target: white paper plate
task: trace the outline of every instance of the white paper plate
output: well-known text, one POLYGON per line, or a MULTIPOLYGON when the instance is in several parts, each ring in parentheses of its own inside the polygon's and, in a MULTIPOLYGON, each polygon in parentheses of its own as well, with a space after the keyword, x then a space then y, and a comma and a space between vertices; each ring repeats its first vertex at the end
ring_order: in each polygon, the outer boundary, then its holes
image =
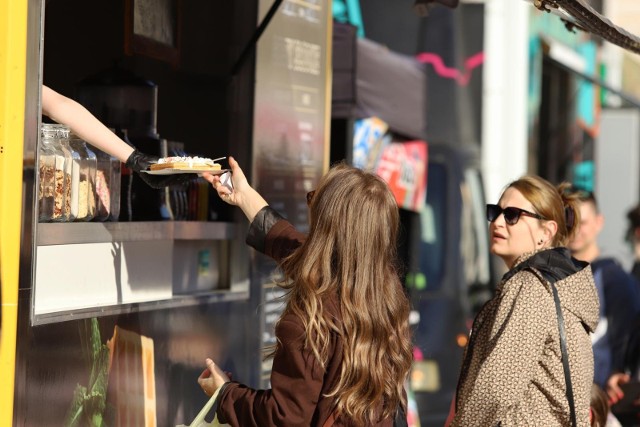
POLYGON ((187 169, 178 169, 169 168, 165 169, 153 170, 149 170, 141 171, 148 174, 153 175, 164 175, 183 174, 188 173, 195 174, 199 174, 207 172, 213 175, 220 175, 230 170, 228 169, 213 170, 205 169, 197 169, 193 168, 187 169))

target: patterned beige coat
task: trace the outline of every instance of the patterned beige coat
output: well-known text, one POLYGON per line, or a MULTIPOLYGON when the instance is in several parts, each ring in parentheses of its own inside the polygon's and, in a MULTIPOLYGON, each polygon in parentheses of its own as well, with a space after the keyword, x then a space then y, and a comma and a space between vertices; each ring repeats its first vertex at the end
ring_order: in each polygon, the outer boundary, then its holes
MULTIPOLYGON (((466 351, 459 381, 456 399, 456 413, 451 426, 491 427, 496 426, 570 426, 569 409, 562 363, 557 319, 553 297, 548 283, 544 283, 530 270, 522 270, 498 285, 494 298, 485 305, 474 321, 470 342, 466 351)), ((598 318, 598 299, 590 266, 579 266, 574 273, 556 283, 565 322, 570 368, 578 426, 589 426, 588 416, 591 386, 593 382, 593 357, 589 333, 595 329, 598 318)), ((519 264, 531 257, 533 253, 522 256, 515 264, 519 264)))

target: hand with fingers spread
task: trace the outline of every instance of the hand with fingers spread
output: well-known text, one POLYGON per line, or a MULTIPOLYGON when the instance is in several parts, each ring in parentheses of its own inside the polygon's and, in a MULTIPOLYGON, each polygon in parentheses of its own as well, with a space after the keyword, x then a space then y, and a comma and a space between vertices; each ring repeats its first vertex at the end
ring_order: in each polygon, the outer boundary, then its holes
POLYGON ((241 208, 249 220, 252 221, 256 214, 264 207, 268 205, 267 203, 257 191, 250 186, 244 173, 236 161, 233 157, 229 157, 229 163, 232 175, 231 181, 233 190, 222 184, 220 176, 207 173, 203 173, 203 178, 210 182, 221 198, 223 200, 229 204, 237 206, 241 208))
POLYGON ((621 385, 628 383, 631 379, 628 374, 621 373, 617 373, 610 376, 606 384, 606 391, 611 405, 615 404, 619 401, 624 397, 624 393, 621 387, 621 385))
POLYGON ((202 372, 198 379, 199 384, 207 396, 212 396, 215 391, 224 384, 230 381, 229 376, 216 365, 211 359, 207 358, 206 361, 207 368, 202 372))

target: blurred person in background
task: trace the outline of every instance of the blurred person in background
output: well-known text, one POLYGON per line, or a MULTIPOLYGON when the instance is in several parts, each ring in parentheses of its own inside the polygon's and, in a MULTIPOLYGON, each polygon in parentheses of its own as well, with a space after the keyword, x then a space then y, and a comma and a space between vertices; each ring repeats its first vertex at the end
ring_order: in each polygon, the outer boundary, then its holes
POLYGON ((620 423, 611 412, 609 401, 607 395, 596 383, 592 384, 590 407, 590 415, 591 427, 621 427, 620 423))
POLYGON ((631 244, 634 256, 634 262, 632 268, 631 273, 640 283, 640 204, 629 210, 627 214, 628 226, 626 237, 627 241, 631 244))
MULTIPOLYGON (((626 341, 625 356, 625 373, 629 375, 622 378, 626 379, 629 378, 629 382, 624 382, 627 393, 638 393, 640 381, 640 312, 638 312, 629 327, 629 335, 626 341)), ((628 228, 626 235, 626 240, 631 244, 634 255, 634 263, 630 274, 636 279, 636 285, 640 286, 640 204, 627 211, 628 228)), ((640 425, 640 398, 636 395, 626 396, 622 389, 616 391, 619 404, 612 407, 612 410, 616 415, 624 426, 636 426, 640 425), (619 401, 623 398, 628 399, 633 399, 631 406, 619 401)))
POLYGON ((640 308, 640 299, 635 279, 622 268, 618 261, 610 257, 603 257, 596 239, 604 227, 604 219, 599 210, 595 196, 592 193, 573 188, 570 192, 579 198, 580 222, 577 233, 568 245, 574 258, 590 263, 600 303, 600 309, 598 327, 591 336, 594 356, 594 382, 608 393, 610 401, 614 404, 625 395, 619 385, 629 382, 631 378, 626 371, 625 356, 627 341, 636 315, 640 308))
POLYGON ((474 320, 459 379, 450 425, 482 427, 535 425, 540 426, 589 426, 590 393, 593 382, 593 358, 589 333, 595 330, 598 318, 598 298, 589 264, 573 259, 565 246, 575 231, 579 219, 578 200, 564 192, 567 184, 556 187, 539 176, 525 176, 509 184, 503 192, 497 204, 487 206, 492 253, 500 257, 509 269, 497 286, 494 297, 485 304, 474 320), (564 360, 571 379, 565 374, 564 360))

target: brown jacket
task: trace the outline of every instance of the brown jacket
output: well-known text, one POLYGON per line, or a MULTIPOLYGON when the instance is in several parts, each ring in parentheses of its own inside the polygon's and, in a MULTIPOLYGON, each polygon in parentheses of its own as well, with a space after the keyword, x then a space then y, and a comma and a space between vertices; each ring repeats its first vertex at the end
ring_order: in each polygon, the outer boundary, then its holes
MULTIPOLYGON (((494 297, 481 310, 474 322, 458 385, 455 416, 451 425, 480 427, 507 426, 570 426, 569 407, 561 358, 560 342, 554 300, 548 283, 543 283, 535 273, 527 269, 523 269, 499 283, 494 297)), ((565 323, 570 370, 578 426, 589 427, 589 412, 590 392, 593 381, 593 358, 589 333, 595 329, 598 318, 598 299, 590 266, 572 261, 563 247, 524 255, 516 262, 516 266, 524 262, 547 262, 546 256, 561 254, 573 270, 565 273, 556 283, 565 323)))
MULTIPOLYGON (((271 378, 271 389, 263 390, 256 390, 235 382, 228 383, 222 391, 217 412, 220 421, 231 425, 244 427, 253 426, 322 426, 333 410, 333 399, 325 397, 335 385, 339 377, 342 363, 342 342, 337 335, 332 335, 327 366, 325 371, 320 367, 311 351, 303 348, 305 330, 300 319, 291 314, 285 314, 277 326, 275 333, 279 343, 274 356, 271 378)), ((269 208, 264 208, 252 222, 247 241, 253 247, 278 261, 282 259, 302 244, 306 236, 296 231, 294 227, 269 208)), ((337 299, 335 295, 326 299, 324 307, 327 316, 341 317, 337 299)), ((333 427, 341 427, 351 425, 339 418, 334 422, 333 427)), ((393 426, 391 419, 377 425, 383 427, 393 426)))

